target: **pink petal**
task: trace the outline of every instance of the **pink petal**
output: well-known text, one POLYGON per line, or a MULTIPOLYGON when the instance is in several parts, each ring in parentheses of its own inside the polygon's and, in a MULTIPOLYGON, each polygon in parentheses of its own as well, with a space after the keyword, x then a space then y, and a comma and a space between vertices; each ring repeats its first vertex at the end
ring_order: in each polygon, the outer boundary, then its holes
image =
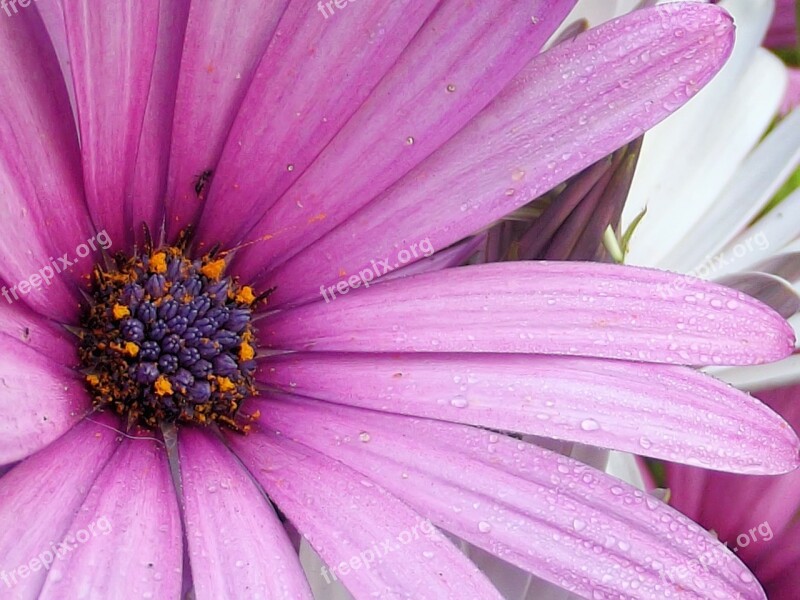
POLYGON ((620 481, 573 460, 493 432, 439 422, 390 415, 286 397, 279 402, 255 402, 262 410, 264 423, 281 432, 281 439, 292 438, 351 466, 410 503, 412 507, 458 537, 559 586, 587 598, 765 598, 757 582, 735 556, 701 528, 662 503, 620 481), (702 556, 712 558, 713 570, 689 569, 702 556))
POLYGON ((77 337, 67 332, 65 328, 36 313, 21 303, 14 303, 9 306, 0 301, 0 336, 0 343, 6 343, 5 335, 12 340, 22 342, 34 350, 43 354, 60 365, 72 367, 78 365, 77 346, 77 337))
MULTIPOLYGON (((180 65, 180 76, 175 104, 167 196, 168 232, 172 238, 190 223, 195 223, 203 204, 195 189, 199 175, 208 170, 215 170, 225 141, 261 59, 286 8, 289 0, 240 0, 234 3, 200 0, 191 3, 180 65)), ((256 121, 247 124, 251 128, 256 121)))
POLYGON ((65 273, 55 272, 52 259, 69 253, 74 260, 76 247, 93 234, 83 197, 77 140, 71 109, 57 59, 48 35, 36 9, 19 8, 14 16, 0 15, 0 68, 3 74, 3 84, 0 90, 0 206, 0 277, 4 282, 2 302, 25 302, 43 314, 69 323, 75 319, 79 296, 74 286, 80 276, 88 271, 92 263, 84 261, 65 273), (20 290, 18 283, 27 280, 20 290))
MULTIPOLYGON (((263 160, 275 170, 289 163, 304 171, 311 158, 314 163, 270 209, 272 202, 294 180, 279 172, 286 182, 276 186, 269 180, 251 178, 254 190, 239 189, 242 198, 259 198, 269 191, 254 217, 264 217, 249 236, 251 240, 273 234, 271 243, 242 248, 242 274, 247 277, 276 258, 295 253, 298 243, 309 244, 350 216, 436 150, 486 107, 539 50, 575 4, 574 0, 486 0, 466 5, 458 0, 442 1, 410 44, 410 35, 397 40, 396 53, 372 52, 369 44, 351 43, 320 44, 320 53, 339 64, 322 78, 314 73, 323 91, 316 94, 327 105, 310 112, 304 109, 298 119, 291 105, 284 108, 292 118, 272 120, 289 125, 278 139, 287 138, 287 148, 278 147, 263 160), (373 92, 372 88, 378 80, 365 78, 364 70, 353 64, 352 48, 363 48, 367 56, 381 55, 382 73, 388 71, 373 92), (296 131, 317 127, 317 120, 306 115, 326 115, 330 134, 314 140, 314 145, 297 155, 296 131), (358 98, 340 98, 330 92, 338 70, 359 75, 358 98), (346 123, 338 118, 342 110, 353 117, 346 123), (333 133, 336 137, 325 147, 333 133)), ((209 216, 214 227, 207 238, 225 242, 231 234, 230 201, 209 216)), ((394 2, 391 9, 404 16, 401 21, 412 35, 433 7, 433 3, 416 2, 418 21, 403 3, 394 2)), ((341 27, 363 36, 351 13, 335 21, 336 14, 323 27, 341 27)), ((297 83, 300 95, 309 96, 316 88, 297 83)), ((244 156, 238 163, 249 164, 244 156)))
POLYGON ((275 240, 270 239, 259 252, 262 260, 273 244, 285 244, 284 233, 296 225, 304 243, 292 246, 300 253, 257 284, 267 287, 279 286, 272 300, 276 303, 306 299, 315 294, 318 284, 335 282, 341 272, 356 273, 377 257, 396 257, 399 251, 426 238, 439 250, 483 228, 634 139, 682 105, 718 71, 731 50, 733 34, 730 17, 718 7, 691 3, 676 3, 636 12, 578 36, 573 42, 561 44, 534 59, 487 109, 427 160, 354 216, 309 248, 307 243, 338 224, 335 213, 309 223, 311 217, 320 213, 318 199, 306 197, 290 219, 273 223, 275 240))
POLYGON ((303 534, 335 572, 322 572, 323 577, 340 579, 355 597, 408 598, 438 600, 442 598, 501 598, 482 574, 442 535, 417 513, 366 478, 334 460, 280 436, 266 433, 252 433, 246 439, 235 434, 227 437, 233 448, 270 497, 303 534))
POLYGON ((63 0, 36 0, 36 7, 48 32, 53 47, 56 53, 70 98, 70 103, 74 111, 74 89, 69 61, 69 54, 66 35, 65 20, 63 10, 63 0))
MULTIPOLYGON (((790 526, 795 521, 800 503, 800 470, 778 477, 745 477, 719 473, 709 473, 669 464, 667 466, 668 482, 676 507, 708 528, 716 530, 721 540, 728 542, 731 547, 737 546, 737 537, 762 523, 766 522, 775 534, 790 526), (726 510, 720 512, 719 505, 726 505, 726 510)), ((784 416, 792 427, 800 427, 800 386, 761 392, 757 395, 769 406, 784 416)), ((765 552, 765 540, 760 544, 746 544, 739 548, 739 555, 750 564, 765 552)))
POLYGON ((794 288, 790 282, 779 276, 768 273, 749 270, 727 275, 716 280, 717 283, 736 289, 760 301, 774 309, 780 315, 788 319, 800 310, 800 294, 794 288))
POLYGON ((735 290, 655 270, 589 263, 523 262, 480 265, 409 277, 349 292, 347 297, 338 297, 282 312, 261 321, 260 341, 268 347, 287 350, 399 352, 480 352, 559 354, 693 365, 712 364, 751 364, 784 358, 794 350, 794 335, 787 323, 771 309, 735 290))
POLYGON ((0 354, 0 464, 10 463, 24 458, 46 446, 62 435, 88 413, 91 407, 91 401, 79 375, 27 346, 25 342, 3 337, 3 350, 0 354))
POLYGON ((764 46, 770 48, 791 48, 797 46, 800 41, 798 37, 798 10, 796 0, 776 0, 775 5, 775 12, 764 42, 764 46))
MULTIPOLYGON (((183 42, 191 0, 161 0, 159 7, 156 49, 139 145, 136 156, 136 166, 130 188, 126 217, 127 228, 132 230, 138 241, 143 241, 142 223, 146 223, 151 232, 160 232, 164 218, 165 198, 171 198, 167 191, 167 173, 173 136, 172 131, 179 71, 182 58, 183 42)), ((186 113, 179 113, 178 124, 186 121, 186 113)))
POLYGON ((39 596, 41 600, 72 598, 179 598, 183 580, 182 532, 178 503, 163 445, 149 438, 125 439, 97 478, 64 539, 69 542, 72 549, 52 566, 39 596))
POLYGON ((273 509, 247 473, 226 448, 208 432, 187 428, 180 431, 179 442, 186 534, 195 595, 198 600, 226 598, 262 598, 296 600, 313 598, 296 553, 273 509), (235 552, 231 547, 231 542, 235 543, 235 552))
MULTIPOLYGON (((0 572, 7 575, 16 598, 36 598, 47 574, 42 565, 53 560, 52 544, 63 540, 89 489, 117 446, 119 438, 111 429, 116 419, 98 415, 95 421, 84 420, 65 435, 41 452, 25 460, 0 479, 0 572), (18 571, 20 566, 30 567, 34 558, 41 564, 35 570, 31 569, 25 578, 18 571)), ((8 581, 3 580, 0 589, 6 589, 8 581)))
POLYGON ((800 68, 787 68, 788 74, 788 83, 787 88, 781 107, 781 115, 786 116, 794 109, 800 105, 800 68))
MULTIPOLYGON (((83 173, 88 203, 95 225, 100 229, 105 229, 116 244, 123 245, 132 240, 131 210, 137 199, 132 196, 129 186, 134 179, 152 81, 159 28, 159 12, 151 2, 121 3, 106 4, 99 8, 90 0, 64 0, 64 12, 80 130, 83 173)), ((169 132, 160 130, 162 136, 169 132)))
POLYGON ((690 368, 570 357, 504 355, 411 355, 336 354, 313 352, 272 357, 264 364, 258 380, 292 393, 375 410, 419 416, 565 440, 733 472, 770 474, 788 472, 800 466, 800 441, 785 421, 756 399, 690 368))
POLYGON ((405 49, 437 4, 431 0, 400 0, 387 3, 356 2, 347 5, 347 14, 323 16, 320 4, 298 1, 291 4, 262 63, 232 130, 216 175, 215 185, 201 223, 200 238, 209 243, 237 241, 298 178, 357 110, 405 49))
POLYGON ((424 273, 435 272, 467 264, 468 260, 479 253, 482 246, 486 244, 486 234, 481 234, 467 239, 441 251, 435 253, 424 259, 400 268, 384 276, 379 282, 385 282, 394 279, 424 273))

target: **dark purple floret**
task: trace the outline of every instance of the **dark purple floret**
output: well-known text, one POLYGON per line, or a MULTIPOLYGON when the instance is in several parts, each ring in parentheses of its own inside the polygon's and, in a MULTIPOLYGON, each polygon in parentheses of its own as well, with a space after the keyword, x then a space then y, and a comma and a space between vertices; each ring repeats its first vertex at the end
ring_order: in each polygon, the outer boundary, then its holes
POLYGON ((134 423, 154 428, 164 421, 204 424, 217 422, 238 430, 244 429, 235 419, 242 400, 255 394, 253 379, 255 369, 252 312, 256 299, 251 289, 224 276, 225 260, 208 256, 198 260, 190 260, 177 248, 168 248, 139 258, 117 258, 117 270, 104 271, 97 267, 94 274, 93 289, 95 304, 87 309, 83 323, 85 331, 81 348, 81 356, 96 406, 111 407, 134 423))

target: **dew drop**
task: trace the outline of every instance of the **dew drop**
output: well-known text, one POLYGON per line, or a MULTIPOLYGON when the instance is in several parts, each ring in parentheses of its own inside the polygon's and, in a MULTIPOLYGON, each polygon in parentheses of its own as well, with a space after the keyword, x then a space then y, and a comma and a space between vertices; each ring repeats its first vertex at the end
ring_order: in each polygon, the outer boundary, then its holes
POLYGON ((478 530, 483 533, 487 533, 491 531, 491 524, 485 521, 480 521, 478 524, 478 530))
POLYGON ((450 401, 450 406, 457 408, 466 408, 470 404, 464 396, 457 396, 450 401))
POLYGON ((596 420, 592 419, 586 419, 581 422, 581 429, 585 431, 595 431, 600 429, 600 425, 596 420))

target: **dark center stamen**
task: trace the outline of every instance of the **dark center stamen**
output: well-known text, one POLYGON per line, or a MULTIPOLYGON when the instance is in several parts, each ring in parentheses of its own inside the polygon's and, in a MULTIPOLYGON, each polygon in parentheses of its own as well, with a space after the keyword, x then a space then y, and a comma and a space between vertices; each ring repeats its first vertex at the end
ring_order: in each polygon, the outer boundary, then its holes
POLYGON ((238 431, 246 431, 247 426, 237 421, 237 412, 244 398, 254 395, 255 346, 251 312, 257 300, 252 289, 224 275, 225 260, 211 255, 195 260, 188 259, 179 248, 169 247, 142 256, 116 257, 116 268, 107 271, 95 266, 92 280, 93 304, 84 313, 80 355, 96 408, 110 408, 128 419, 128 424, 156 428, 162 423, 222 424, 238 431))

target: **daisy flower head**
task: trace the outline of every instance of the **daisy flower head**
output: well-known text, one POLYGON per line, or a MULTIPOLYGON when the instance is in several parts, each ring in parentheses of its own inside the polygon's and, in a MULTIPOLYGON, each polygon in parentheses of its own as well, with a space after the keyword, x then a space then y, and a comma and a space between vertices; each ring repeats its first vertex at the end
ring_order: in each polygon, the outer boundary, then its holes
POLYGON ((723 65, 734 41, 731 19, 720 7, 687 2, 647 8, 542 49, 575 3, 571 0, 339 2, 162 0, 157 2, 38 1, 0 20, 0 61, 4 74, 0 120, 1 282, 8 295, 0 310, 0 464, 0 581, 14 598, 309 598, 312 591, 297 554, 297 531, 328 565, 321 576, 340 580, 355 597, 496 598, 501 594, 444 532, 587 598, 763 597, 750 572, 706 532, 661 503, 593 468, 518 439, 531 434, 632 451, 736 472, 779 473, 798 466, 798 439, 781 418, 754 400, 690 369, 689 365, 758 363, 782 358, 793 349, 793 334, 779 314, 738 291, 697 281, 691 286, 704 301, 691 304, 659 296, 657 288, 672 276, 651 270, 578 263, 517 263, 450 268, 452 246, 635 139, 694 95, 723 65), (676 583, 663 574, 707 551, 722 557, 719 568, 676 583))

